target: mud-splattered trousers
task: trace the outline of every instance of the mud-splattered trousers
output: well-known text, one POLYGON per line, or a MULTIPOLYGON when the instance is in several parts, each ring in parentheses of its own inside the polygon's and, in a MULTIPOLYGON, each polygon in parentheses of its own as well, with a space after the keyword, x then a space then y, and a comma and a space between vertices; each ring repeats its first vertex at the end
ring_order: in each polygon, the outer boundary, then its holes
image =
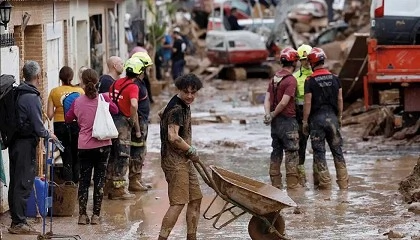
POLYGON ((147 151, 146 140, 147 142, 148 128, 148 124, 147 120, 143 120, 142 118, 139 118, 139 122, 141 134, 141 138, 137 138, 135 134, 135 129, 133 128, 131 132, 131 147, 130 151, 129 172, 129 179, 133 179, 136 178, 141 179, 142 169, 147 151))
POLYGON ((273 187, 274 186, 282 189, 282 183, 280 170, 280 166, 282 162, 283 156, 283 150, 285 153, 286 181, 288 188, 294 188, 298 187, 298 178, 297 167, 299 159, 298 152, 299 147, 298 143, 299 139, 298 130, 298 123, 294 117, 287 117, 280 115, 273 119, 271 126, 272 147, 273 149, 271 155, 270 171, 269 172, 273 187))
POLYGON ((309 137, 310 136, 303 133, 303 105, 296 105, 296 119, 298 123, 299 127, 299 165, 303 165, 305 162, 305 157, 306 153, 307 143, 309 137))
POLYGON ((130 152, 131 144, 131 136, 132 124, 128 118, 122 115, 118 114, 113 116, 114 122, 119 134, 117 139, 112 139, 112 144, 110 156, 108 163, 107 172, 107 179, 113 182, 113 188, 121 188, 125 186, 125 176, 127 172, 129 165, 130 152))
POLYGON ((328 188, 331 184, 331 180, 328 169, 326 159, 326 155, 325 140, 326 140, 332 153, 337 174, 337 182, 340 188, 347 188, 348 178, 345 159, 344 158, 342 148, 342 139, 336 114, 331 110, 324 110, 324 109, 316 112, 315 114, 311 115, 309 120, 311 141, 313 152, 313 158, 314 184, 322 188, 328 188))
POLYGON ((90 149, 79 149, 78 153, 80 161, 80 178, 78 191, 79 211, 79 215, 87 215, 86 211, 88 199, 89 191, 89 187, 91 182, 92 176, 92 169, 93 171, 94 190, 93 193, 93 214, 99 216, 100 214, 103 197, 103 189, 105 181, 106 170, 111 148, 110 146, 105 146, 100 148, 90 149))

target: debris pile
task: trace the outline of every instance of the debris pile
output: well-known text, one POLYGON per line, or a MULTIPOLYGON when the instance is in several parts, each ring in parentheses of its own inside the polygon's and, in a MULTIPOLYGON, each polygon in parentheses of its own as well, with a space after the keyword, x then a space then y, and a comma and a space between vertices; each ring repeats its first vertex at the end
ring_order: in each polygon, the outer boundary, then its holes
POLYGON ((288 15, 289 23, 293 30, 298 46, 302 43, 310 43, 313 45, 317 46, 336 41, 342 41, 349 37, 360 29, 369 24, 370 20, 370 1, 363 1, 355 0, 349 1, 348 5, 337 11, 335 11, 334 22, 330 23, 329 24, 327 15, 328 7, 324 0, 310 0, 305 3, 298 4, 292 9, 288 15), (335 32, 330 32, 332 34, 324 35, 322 39, 317 39, 321 33, 328 29, 334 29, 335 32))
MULTIPOLYGON (((359 125, 363 126, 364 130, 361 137, 364 141, 368 141, 374 136, 382 135, 386 138, 394 140, 401 140, 403 144, 411 145, 412 144, 420 144, 420 119, 414 117, 414 121, 410 124, 406 124, 403 128, 402 117, 398 112, 399 108, 398 104, 379 106, 372 106, 366 110, 363 101, 359 100, 349 106, 343 113, 343 117, 342 126, 359 125)), ((384 99, 385 103, 388 100, 384 99)), ((393 96, 392 94, 387 96, 393 96)))
POLYGON ((416 202, 420 202, 420 156, 418 160, 418 161, 410 175, 408 176, 403 180, 399 183, 399 187, 398 189, 400 193, 403 197, 405 201, 409 203, 416 202))

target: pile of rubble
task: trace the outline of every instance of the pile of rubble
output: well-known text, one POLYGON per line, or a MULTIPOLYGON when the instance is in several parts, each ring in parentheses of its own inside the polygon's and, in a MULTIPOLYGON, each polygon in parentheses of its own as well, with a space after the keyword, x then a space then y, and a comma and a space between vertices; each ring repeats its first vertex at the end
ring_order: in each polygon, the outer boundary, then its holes
POLYGON ((328 58, 327 63, 330 70, 338 75, 355 41, 354 33, 368 33, 370 28, 370 0, 358 0, 346 1, 348 5, 343 4, 340 9, 334 11, 334 22, 328 23, 327 13, 328 9, 324 0, 310 0, 304 3, 296 5, 289 13, 286 25, 289 30, 289 34, 292 42, 297 46, 304 43, 323 48, 328 58), (328 30, 329 33, 325 34, 328 30))
POLYGON ((360 126, 363 130, 360 137, 363 141, 367 141, 376 136, 382 136, 399 144, 404 145, 418 145, 420 142, 420 119, 414 117, 410 120, 407 120, 406 127, 403 127, 403 118, 402 114, 398 113, 399 106, 398 91, 388 90, 382 94, 382 101, 383 105, 379 106, 372 106, 368 109, 365 108, 363 101, 357 101, 347 107, 343 114, 342 126, 356 125, 360 126), (388 104, 384 103, 388 100, 388 104))

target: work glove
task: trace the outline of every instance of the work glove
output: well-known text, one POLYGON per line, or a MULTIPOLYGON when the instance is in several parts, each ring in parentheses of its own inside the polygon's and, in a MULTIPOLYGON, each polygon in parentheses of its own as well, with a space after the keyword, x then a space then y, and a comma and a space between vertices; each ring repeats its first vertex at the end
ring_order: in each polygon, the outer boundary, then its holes
POLYGON ((186 153, 186 157, 190 159, 191 161, 195 162, 199 161, 199 158, 198 153, 195 147, 194 146, 190 146, 190 148, 188 149, 186 153))
POLYGON ((302 133, 305 135, 309 135, 309 126, 307 121, 302 121, 302 133))

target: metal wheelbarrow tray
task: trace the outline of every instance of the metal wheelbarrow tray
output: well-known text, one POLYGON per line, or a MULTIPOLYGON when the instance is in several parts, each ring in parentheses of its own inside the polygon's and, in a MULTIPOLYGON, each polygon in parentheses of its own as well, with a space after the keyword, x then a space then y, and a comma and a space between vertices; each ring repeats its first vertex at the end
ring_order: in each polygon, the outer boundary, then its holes
POLYGON ((219 230, 235 220, 244 214, 249 213, 253 215, 248 226, 248 231, 252 239, 264 240, 287 239, 284 235, 285 233, 285 223, 280 211, 287 207, 296 207, 297 205, 286 193, 272 186, 241 175, 219 167, 214 166, 210 166, 212 174, 209 173, 201 161, 193 163, 197 170, 207 184, 214 189, 217 194, 213 199, 205 211, 203 217, 208 220, 215 219, 213 223, 213 227, 219 230), (208 211, 218 197, 222 198, 225 202, 221 210, 214 215, 208 217, 208 211), (228 211, 233 217, 221 224, 218 223, 222 215, 228 211), (243 211, 239 213, 233 211, 234 208, 239 208, 243 211))

